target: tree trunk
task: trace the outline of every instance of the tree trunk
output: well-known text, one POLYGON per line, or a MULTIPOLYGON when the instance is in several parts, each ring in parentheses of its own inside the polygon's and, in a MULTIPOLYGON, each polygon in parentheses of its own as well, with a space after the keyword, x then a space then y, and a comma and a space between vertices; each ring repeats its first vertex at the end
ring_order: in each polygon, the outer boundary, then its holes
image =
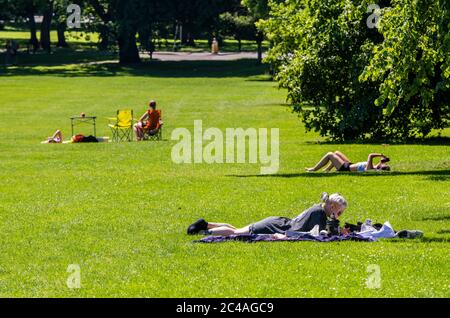
POLYGON ((49 53, 51 52, 51 41, 50 37, 51 23, 53 12, 53 2, 50 2, 47 7, 44 11, 43 16, 43 20, 41 26, 41 30, 40 43, 41 47, 49 53))
POLYGON ((194 36, 193 37, 192 33, 188 33, 187 44, 189 45, 187 46, 196 47, 196 44, 194 36))
POLYGON ((108 50, 110 43, 110 35, 109 30, 107 25, 104 24, 99 27, 100 39, 100 41, 98 45, 99 50, 104 51, 108 50))
POLYGON ((260 64, 261 64, 262 60, 262 50, 263 34, 260 32, 258 32, 256 40, 257 44, 257 63, 260 64))
POLYGON ((65 38, 66 24, 64 23, 58 23, 57 28, 57 34, 58 38, 57 47, 64 47, 64 48, 68 47, 68 43, 67 43, 65 38))
POLYGON ((141 50, 150 51, 151 32, 150 28, 148 27, 144 27, 140 29, 139 28, 138 34, 141 50))
POLYGON ((237 39, 238 43, 238 52, 241 52, 242 48, 242 43, 241 38, 239 38, 237 39))
POLYGON ((118 39, 119 53, 119 58, 120 64, 128 64, 139 63, 141 62, 136 42, 136 30, 131 30, 126 28, 122 28, 124 29, 119 33, 118 39))
POLYGON ((257 52, 258 50, 257 55, 257 60, 258 64, 261 64, 262 60, 262 41, 258 41, 257 43, 258 47, 257 52))
POLYGON ((100 38, 100 42, 98 46, 101 51, 105 51, 109 48, 110 42, 110 30, 107 25, 112 19, 111 15, 109 11, 105 11, 103 7, 98 0, 89 0, 89 2, 94 9, 95 11, 102 21, 102 23, 99 27, 100 38))
POLYGON ((183 29, 182 40, 182 44, 186 46, 196 47, 195 46, 195 40, 191 32, 185 32, 183 29))
POLYGON ((33 53, 35 53, 39 48, 39 42, 37 38, 36 31, 36 25, 34 17, 34 12, 29 12, 28 16, 29 22, 30 34, 30 38, 29 43, 32 47, 33 53))
MULTIPOLYGON (((275 69, 272 61, 269 65, 269 74, 271 75, 271 79, 274 80, 275 73, 275 69)), ((271 40, 269 43, 269 50, 272 49, 273 45, 273 43, 271 40)))

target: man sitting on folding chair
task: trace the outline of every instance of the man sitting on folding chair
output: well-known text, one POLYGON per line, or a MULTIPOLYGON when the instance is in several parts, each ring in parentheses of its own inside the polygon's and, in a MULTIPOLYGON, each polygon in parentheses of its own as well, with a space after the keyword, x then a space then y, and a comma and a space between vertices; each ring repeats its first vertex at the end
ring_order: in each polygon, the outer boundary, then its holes
POLYGON ((162 125, 163 123, 161 119, 161 111, 156 109, 156 103, 153 99, 149 103, 149 108, 141 117, 137 123, 133 126, 136 136, 137 141, 140 141, 144 139, 148 136, 151 138, 156 137, 156 139, 160 139, 162 125))

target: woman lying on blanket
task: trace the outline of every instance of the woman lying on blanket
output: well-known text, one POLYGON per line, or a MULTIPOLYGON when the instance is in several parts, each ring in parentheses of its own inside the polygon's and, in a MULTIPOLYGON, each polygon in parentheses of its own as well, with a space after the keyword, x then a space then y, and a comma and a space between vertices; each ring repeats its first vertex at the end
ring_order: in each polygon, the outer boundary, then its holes
POLYGON ((363 172, 371 170, 384 170, 389 171, 390 167, 386 163, 390 161, 390 159, 384 155, 377 153, 373 153, 369 154, 367 161, 362 162, 352 163, 343 153, 339 151, 335 151, 334 153, 332 152, 327 153, 314 167, 310 168, 305 168, 306 171, 311 172, 317 171, 328 164, 324 171, 329 171, 336 167, 336 171, 342 172, 346 171, 351 172, 363 172), (375 165, 373 163, 373 159, 378 157, 382 157, 379 163, 375 165))
POLYGON ((331 218, 337 220, 343 213, 347 206, 347 202, 343 196, 337 193, 331 194, 323 193, 321 199, 322 203, 314 205, 300 214, 296 218, 292 219, 284 217, 270 217, 239 229, 229 224, 207 222, 203 219, 198 220, 189 226, 187 233, 191 235, 193 234, 216 235, 263 234, 274 234, 276 238, 284 238, 286 231, 307 232, 311 230, 317 225, 319 225, 319 230, 325 230, 327 223, 327 218, 331 218))

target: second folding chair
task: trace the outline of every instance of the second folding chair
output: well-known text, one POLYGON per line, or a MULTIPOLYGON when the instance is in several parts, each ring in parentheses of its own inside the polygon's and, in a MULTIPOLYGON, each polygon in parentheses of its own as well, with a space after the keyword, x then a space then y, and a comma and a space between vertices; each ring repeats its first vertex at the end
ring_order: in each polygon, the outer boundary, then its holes
POLYGON ((112 141, 118 142, 121 141, 133 141, 133 110, 125 109, 127 110, 117 110, 117 117, 108 119, 112 122, 108 125, 112 132, 112 141))

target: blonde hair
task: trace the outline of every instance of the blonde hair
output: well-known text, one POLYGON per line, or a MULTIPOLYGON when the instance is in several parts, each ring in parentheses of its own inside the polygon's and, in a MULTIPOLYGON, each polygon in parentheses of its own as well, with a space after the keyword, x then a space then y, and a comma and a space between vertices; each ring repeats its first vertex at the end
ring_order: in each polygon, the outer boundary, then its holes
POLYGON ((327 192, 323 192, 321 195, 321 201, 324 203, 336 203, 340 205, 341 207, 346 208, 347 208, 348 204, 346 199, 339 193, 334 193, 330 195, 329 196, 327 192))

